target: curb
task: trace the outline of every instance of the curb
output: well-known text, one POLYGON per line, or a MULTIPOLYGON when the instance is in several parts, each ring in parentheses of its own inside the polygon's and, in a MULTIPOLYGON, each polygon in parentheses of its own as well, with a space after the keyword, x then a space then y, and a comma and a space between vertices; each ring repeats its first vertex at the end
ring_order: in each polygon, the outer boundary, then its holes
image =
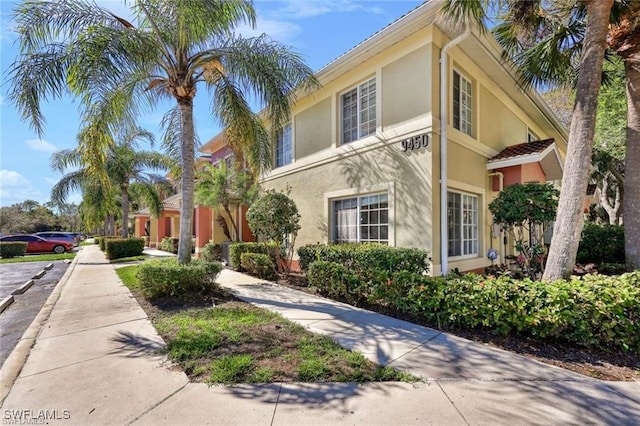
POLYGON ((51 270, 53 268, 54 264, 52 263, 49 264, 44 267, 45 270, 51 270))
POLYGON ((46 274, 46 270, 43 270, 41 271, 37 274, 32 277, 32 279, 39 279, 45 275, 46 274))
POLYGON ((34 280, 32 279, 31 279, 18 288, 12 292, 12 295, 15 295, 22 294, 27 290, 34 284, 34 280))
POLYGON ((59 298, 62 291, 72 274, 80 257, 76 255, 71 264, 52 292, 42 308, 27 329, 16 346, 0 369, 0 407, 8 395, 16 379, 17 379, 42 328, 48 319, 59 298))
POLYGON ((3 301, 0 302, 0 312, 2 312, 15 301, 13 295, 11 295, 1 300, 3 301))

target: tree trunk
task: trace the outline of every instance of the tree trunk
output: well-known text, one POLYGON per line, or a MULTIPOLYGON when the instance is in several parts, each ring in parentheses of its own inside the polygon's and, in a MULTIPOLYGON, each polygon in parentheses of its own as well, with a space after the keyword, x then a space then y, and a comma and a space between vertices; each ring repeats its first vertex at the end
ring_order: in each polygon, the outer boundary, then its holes
POLYGON ((627 80, 626 91, 627 95, 628 115, 626 134, 625 177, 625 196, 623 202, 626 265, 628 270, 640 269, 640 51, 636 51, 625 58, 625 68, 627 80))
POLYGON ((122 203, 122 221, 121 238, 128 238, 129 236, 128 230, 129 218, 129 201, 128 190, 126 186, 123 186, 121 191, 122 203))
POLYGON ((587 20, 584 44, 576 90, 576 99, 573 111, 557 215, 547 263, 543 279, 552 280, 569 277, 573 269, 584 221, 583 208, 589 176, 598 100, 610 12, 614 0, 591 0, 587 2, 587 20))
POLYGON ((180 208, 180 226, 178 250, 177 258, 179 263, 185 264, 191 262, 191 254, 194 205, 194 157, 195 153, 193 111, 193 98, 183 98, 178 99, 178 103, 182 130, 181 153, 182 170, 181 183, 181 192, 182 198, 180 208))
POLYGON ((223 205, 224 209, 228 216, 234 229, 235 235, 233 239, 234 241, 239 242, 239 230, 235 220, 230 210, 228 205, 223 205))

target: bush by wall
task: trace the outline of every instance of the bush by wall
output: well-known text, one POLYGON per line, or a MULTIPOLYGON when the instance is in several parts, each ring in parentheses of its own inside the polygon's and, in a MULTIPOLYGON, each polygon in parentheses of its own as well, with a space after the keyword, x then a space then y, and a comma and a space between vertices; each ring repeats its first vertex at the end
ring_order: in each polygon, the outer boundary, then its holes
POLYGON ((105 241, 105 249, 106 257, 110 260, 142 255, 144 248, 144 239, 140 238, 129 238, 125 239, 119 238, 110 238, 105 241))
POLYGON ((15 257, 24 256, 26 252, 27 244, 26 242, 0 242, 0 257, 5 258, 11 258, 15 257))
POLYGON ((222 255, 222 249, 220 244, 216 244, 209 242, 204 246, 200 252, 200 259, 206 262, 220 262, 222 255))
POLYGON ((140 288, 145 297, 152 300, 154 299, 168 297, 180 300, 193 300, 211 293, 218 289, 215 279, 222 269, 222 264, 213 262, 205 262, 195 258, 189 264, 179 264, 176 258, 167 258, 147 261, 139 265, 138 278, 140 288))
POLYGON ((253 275, 257 276, 259 278, 269 280, 274 280, 277 276, 275 265, 268 254, 256 253, 247 252, 241 254, 241 265, 242 269, 253 275))
POLYGON ((102 236, 104 237, 100 237, 98 243, 100 247, 101 250, 104 251, 106 250, 106 241, 117 238, 119 237, 107 236, 102 236))
POLYGON ((239 270, 243 270, 241 263, 241 255, 244 253, 259 253, 268 255, 274 264, 275 266, 276 258, 275 253, 277 245, 270 243, 242 242, 244 243, 234 243, 230 245, 229 254, 230 266, 239 270))
POLYGON ((596 263, 625 264, 624 235, 624 230, 622 226, 606 224, 602 225, 591 222, 586 222, 583 229, 581 241, 578 249, 576 262, 581 264, 592 263, 596 263))
POLYGON ((465 329, 484 328, 497 334, 520 333, 537 338, 553 339, 587 347, 596 347, 606 350, 619 350, 640 352, 640 271, 616 277, 588 275, 579 279, 545 282, 518 280, 505 276, 490 279, 476 274, 445 277, 431 277, 407 271, 396 272, 367 281, 359 279, 347 268, 336 263, 317 261, 311 264, 308 275, 309 283, 326 295, 357 303, 364 297, 369 302, 425 317, 436 326, 465 329))
POLYGON ((429 269, 429 259, 428 254, 425 250, 414 248, 391 247, 378 244, 341 244, 331 245, 318 244, 302 246, 297 250, 300 261, 300 268, 306 272, 313 261, 320 260, 339 263, 350 269, 356 270, 358 274, 364 273, 370 275, 382 271, 391 272, 403 270, 418 273, 426 273, 429 269))
POLYGON ((164 237, 161 241, 159 245, 159 249, 167 252, 176 254, 178 250, 178 239, 177 239, 170 237, 164 237))

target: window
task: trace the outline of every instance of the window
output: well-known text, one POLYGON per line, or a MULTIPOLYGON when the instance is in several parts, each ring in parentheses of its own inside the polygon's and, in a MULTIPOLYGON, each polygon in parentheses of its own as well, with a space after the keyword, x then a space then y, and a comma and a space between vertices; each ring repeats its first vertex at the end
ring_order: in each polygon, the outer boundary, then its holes
POLYGON ((531 142, 539 140, 539 138, 534 132, 529 129, 527 133, 527 142, 531 142))
POLYGON ((341 95, 342 129, 342 143, 348 143, 369 135, 375 133, 376 127, 376 82, 374 78, 341 95))
POLYGON ((459 130, 472 137, 472 86, 470 81, 454 70, 453 79, 453 124, 454 128, 459 130))
POLYGON ((448 253, 449 257, 458 256, 478 255, 478 196, 452 192, 448 192, 448 253))
POLYGON ((389 228, 388 213, 388 194, 376 194, 352 198, 333 201, 333 241, 337 243, 356 242, 374 242, 388 244, 388 232, 389 228))
POLYGON ((293 159, 292 129, 291 124, 287 124, 277 133, 276 140, 276 167, 280 167, 291 163, 293 159))

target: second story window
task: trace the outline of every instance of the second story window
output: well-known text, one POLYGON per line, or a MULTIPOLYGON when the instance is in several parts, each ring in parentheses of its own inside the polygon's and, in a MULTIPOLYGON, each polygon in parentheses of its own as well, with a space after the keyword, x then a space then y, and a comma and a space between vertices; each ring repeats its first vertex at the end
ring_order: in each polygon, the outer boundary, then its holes
POLYGON ((293 152, 292 129, 291 124, 286 124, 278 133, 276 139, 276 154, 275 152, 276 167, 280 167, 291 163, 293 159, 293 152))
POLYGON ((472 121, 472 104, 473 100, 472 95, 473 91, 471 82, 459 73, 454 70, 453 77, 453 127, 470 136, 473 136, 472 121))
POLYGON ((348 143, 369 135, 375 133, 376 127, 376 79, 372 78, 341 95, 341 119, 342 143, 348 143))
POLYGON ((529 129, 528 128, 527 137, 527 142, 531 142, 539 140, 539 138, 534 132, 529 129))

